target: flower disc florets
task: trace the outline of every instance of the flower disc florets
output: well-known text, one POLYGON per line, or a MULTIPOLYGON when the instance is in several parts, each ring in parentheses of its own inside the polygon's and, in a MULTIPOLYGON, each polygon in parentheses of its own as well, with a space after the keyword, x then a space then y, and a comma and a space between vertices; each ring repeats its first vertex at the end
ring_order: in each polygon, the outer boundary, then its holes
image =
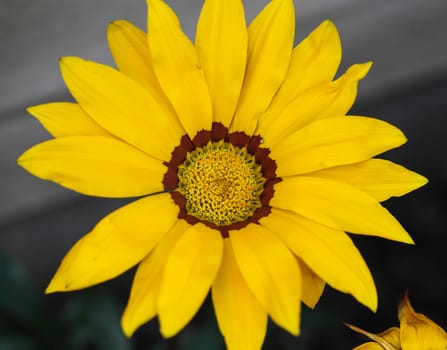
POLYGON ((171 195, 180 208, 179 217, 184 219, 193 224, 200 221, 207 225, 220 231, 223 237, 227 237, 230 230, 239 229, 251 222, 256 222, 262 217, 270 213, 269 202, 273 194, 273 185, 281 180, 275 176, 276 165, 274 161, 268 157, 270 150, 260 147, 261 141, 261 136, 249 136, 241 132, 228 133, 228 129, 219 123, 214 123, 211 131, 201 130, 192 140, 186 135, 182 136, 181 144, 174 149, 170 163, 166 163, 168 168, 163 181, 166 190, 171 191, 171 195))
POLYGON ((199 148, 188 154, 186 160, 178 167, 179 191, 186 199, 186 210, 188 214, 194 216, 202 221, 208 221, 219 226, 224 226, 248 219, 261 205, 260 198, 265 180, 262 175, 261 168, 255 161, 253 155, 249 154, 245 148, 236 147, 225 141, 214 142, 210 141, 205 147, 199 148))

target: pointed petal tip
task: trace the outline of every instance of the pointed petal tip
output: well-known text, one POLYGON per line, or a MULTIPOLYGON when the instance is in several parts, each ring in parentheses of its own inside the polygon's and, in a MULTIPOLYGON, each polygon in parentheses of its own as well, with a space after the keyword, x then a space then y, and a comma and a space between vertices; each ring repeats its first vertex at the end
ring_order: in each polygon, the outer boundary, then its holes
MULTIPOLYGON (((162 316, 161 318, 159 314, 159 319, 160 327, 159 329, 160 333, 165 339, 174 337, 180 330, 170 327, 164 322, 163 321, 162 316)), ((149 0, 147 1, 151 1, 153 0, 149 0)))
POLYGON ((117 22, 120 20, 115 20, 110 22, 109 22, 107 27, 107 31, 108 30, 112 28, 117 27, 120 25, 117 22))
POLYGON ((409 298, 409 293, 408 289, 406 289, 403 296, 401 303, 409 304, 410 303, 409 298))
POLYGON ((111 21, 108 25, 108 28, 113 27, 121 27, 121 26, 126 24, 128 22, 125 20, 113 20, 115 21, 111 21))
POLYGON ((353 76, 355 77, 355 81, 358 81, 366 77, 366 76, 369 72, 373 64, 373 61, 367 61, 367 62, 355 64, 349 67, 345 74, 343 75, 339 78, 337 79, 341 79, 346 76, 347 77, 353 76))
POLYGON ((331 32, 335 31, 337 34, 338 36, 338 31, 336 26, 334 22, 330 19, 325 19, 319 26, 325 31, 323 32, 331 31, 331 32))
POLYGON ((429 179, 422 175, 418 174, 417 173, 418 177, 417 182, 418 183, 418 187, 414 188, 416 189, 421 187, 425 185, 429 182, 429 179))
POLYGON ((53 290, 50 286, 50 285, 48 286, 47 287, 44 292, 46 294, 51 294, 55 292, 55 290, 53 290))
POLYGON ((405 290, 404 294, 399 304, 398 309, 398 313, 400 319, 405 311, 406 313, 409 309, 411 312, 415 312, 414 311, 409 299, 409 292, 408 290, 409 289, 405 290))
POLYGON ((18 165, 24 168, 26 167, 23 165, 24 161, 24 155, 26 152, 24 153, 17 158, 16 163, 18 165))
POLYGON ((70 65, 71 66, 75 64, 80 62, 85 61, 85 60, 79 57, 73 56, 63 56, 59 58, 59 67, 62 73, 62 74, 68 70, 70 65))
POLYGON ((300 335, 300 328, 298 322, 297 325, 293 328, 288 331, 292 334, 292 335, 297 337, 298 336, 300 335))
POLYGON ((72 59, 76 57, 72 56, 61 56, 59 59, 59 64, 62 65, 66 63, 66 62, 71 60, 72 59))
POLYGON ((91 285, 80 284, 73 280, 67 278, 67 273, 58 270, 50 282, 45 290, 45 294, 50 294, 58 292, 69 292, 79 290, 90 286, 91 285))
POLYGON ((407 231, 402 227, 401 226, 401 231, 397 233, 394 237, 390 237, 389 239, 402 243, 411 245, 415 245, 415 243, 413 239, 407 231))
POLYGON ((119 24, 120 20, 117 20, 110 22, 107 27, 107 36, 109 37, 114 33, 112 32, 119 31, 121 29, 121 25, 119 24))
POLYGON ((25 111, 36 119, 42 124, 43 124, 41 120, 43 116, 44 119, 45 117, 47 108, 56 105, 60 103, 61 102, 48 102, 50 103, 45 103, 29 106, 25 108, 25 111))
POLYGON ((26 111, 33 116, 35 116, 36 112, 36 111, 39 107, 41 105, 31 105, 33 106, 29 106, 25 108, 26 111))
POLYGON ((61 70, 73 65, 77 63, 87 63, 92 61, 90 61, 85 59, 77 56, 63 56, 59 58, 59 65, 61 70))
POLYGON ((374 313, 376 313, 378 308, 378 301, 377 294, 376 292, 375 298, 371 301, 370 305, 367 305, 368 308, 374 313))
POLYGON ((364 66, 367 67, 369 69, 371 68, 374 63, 371 59, 370 61, 368 61, 362 64, 366 65, 364 66))
POLYGON ((30 152, 32 155, 32 151, 33 147, 32 147, 19 156, 16 161, 17 165, 21 167, 34 175, 34 174, 28 163, 29 159, 33 157, 30 157, 30 152))
POLYGON ((131 338, 135 332, 138 327, 135 327, 135 326, 128 317, 126 312, 124 312, 121 319, 121 327, 124 334, 127 338, 131 338))
POLYGON ((58 290, 49 286, 45 289, 45 292, 44 293, 48 295, 48 294, 52 294, 56 292, 58 292, 58 290))
POLYGON ((374 62, 372 61, 366 61, 368 62, 358 64, 359 69, 360 67, 359 74, 360 79, 363 79, 368 74, 372 67, 374 62))
POLYGON ((278 325, 289 333, 294 336, 299 336, 300 334, 300 315, 296 316, 298 317, 291 318, 288 320, 284 320, 283 319, 281 323, 277 323, 274 319, 273 321, 278 325))
POLYGON ((339 33, 337 28, 335 24, 332 20, 328 19, 325 19, 315 30, 315 32, 320 32, 321 37, 320 41, 322 38, 323 42, 331 41, 337 42, 338 45, 341 49, 341 42, 339 33))
POLYGON ((290 317, 290 314, 287 320, 285 318, 280 322, 276 322, 280 320, 274 320, 275 324, 276 323, 282 328, 294 336, 298 336, 300 333, 300 322, 301 312, 299 311, 297 315, 290 317))
POLYGON ((361 300, 357 297, 355 297, 357 300, 359 302, 370 310, 374 313, 376 313, 378 308, 378 297, 377 290, 375 286, 375 284, 373 284, 373 290, 371 291, 367 291, 367 292, 366 296, 365 294, 361 300))
POLYGON ((136 330, 126 330, 126 329, 122 327, 123 333, 124 334, 126 338, 130 339, 133 335, 135 331, 136 330))
POLYGON ((402 144, 401 145, 405 144, 408 140, 408 139, 402 131, 401 130, 402 136, 402 144))
POLYGON ((361 64, 366 72, 365 74, 366 76, 366 73, 368 73, 368 72, 372 67, 374 62, 371 60, 365 62, 360 64, 360 66, 361 64))
POLYGON ((354 331, 356 331, 357 327, 347 322, 343 322, 344 325, 348 328, 354 331))
POLYGON ((71 281, 67 279, 67 275, 61 271, 61 267, 59 267, 59 268, 54 275, 48 285, 45 291, 45 294, 51 294, 57 292, 66 292, 75 290, 80 288, 75 286, 74 288, 73 284, 72 281, 71 281))
POLYGON ((68 288, 66 288, 67 286, 63 284, 56 280, 56 276, 54 276, 52 280, 50 282, 45 290, 45 294, 51 294, 57 292, 61 292, 68 291, 68 288))
POLYGON ((107 29, 107 33, 108 33, 114 30, 125 30, 126 27, 132 26, 134 25, 130 22, 126 20, 114 20, 109 23, 107 29))
POLYGON ((402 234, 400 238, 399 236, 399 239, 396 239, 396 241, 407 244, 411 245, 415 245, 415 242, 411 236, 404 230, 404 233, 406 234, 402 234))
POLYGON ((279 320, 272 320, 277 324, 282 328, 294 336, 299 336, 300 334, 300 321, 301 313, 300 308, 302 307, 299 307, 298 312, 297 314, 293 315, 293 313, 289 313, 289 315, 283 315, 283 319, 281 321, 279 320), (276 322, 279 321, 281 322, 276 322))

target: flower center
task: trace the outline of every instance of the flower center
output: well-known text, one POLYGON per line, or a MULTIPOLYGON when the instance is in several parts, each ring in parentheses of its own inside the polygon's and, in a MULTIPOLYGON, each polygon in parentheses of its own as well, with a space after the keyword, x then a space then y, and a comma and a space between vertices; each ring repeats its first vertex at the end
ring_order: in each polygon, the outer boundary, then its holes
POLYGON ((193 216, 200 220, 208 221, 219 226, 225 226, 248 219, 261 205, 260 196, 264 188, 265 180, 261 172, 261 168, 256 162, 254 156, 248 153, 246 148, 239 148, 225 141, 210 142, 188 154, 186 159, 178 168, 178 190, 186 199, 185 208, 188 214, 193 216))
POLYGON ((261 218, 270 214, 271 210, 269 203, 274 193, 274 185, 282 180, 276 176, 276 162, 269 157, 270 150, 261 146, 262 140, 259 135, 250 136, 242 132, 235 132, 229 133, 228 129, 220 123, 213 123, 211 130, 200 130, 192 139, 187 135, 183 135, 178 146, 172 152, 170 161, 165 163, 167 170, 163 178, 164 190, 169 192, 172 198, 179 208, 178 218, 186 220, 191 225, 200 222, 220 232, 223 238, 227 238, 232 230, 238 230, 252 223, 257 223, 261 218))

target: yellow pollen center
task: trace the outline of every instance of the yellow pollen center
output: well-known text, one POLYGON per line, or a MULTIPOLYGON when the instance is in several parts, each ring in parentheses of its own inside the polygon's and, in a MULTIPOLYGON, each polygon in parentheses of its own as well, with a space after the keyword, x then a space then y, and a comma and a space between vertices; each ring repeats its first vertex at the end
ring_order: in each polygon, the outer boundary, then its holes
POLYGON ((247 152, 246 148, 240 148, 226 142, 221 141, 217 142, 210 142, 205 146, 188 153, 186 160, 178 167, 179 191, 186 199, 186 212, 202 221, 207 221, 220 226, 225 226, 245 220, 251 216, 257 209, 261 207, 260 196, 263 190, 265 180, 261 172, 261 168, 256 162, 254 156, 247 152))

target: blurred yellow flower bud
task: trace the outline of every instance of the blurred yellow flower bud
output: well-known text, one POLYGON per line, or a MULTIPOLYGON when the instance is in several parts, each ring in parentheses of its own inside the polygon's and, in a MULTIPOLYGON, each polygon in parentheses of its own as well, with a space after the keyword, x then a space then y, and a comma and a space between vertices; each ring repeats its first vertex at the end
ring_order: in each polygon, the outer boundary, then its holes
POLYGON ((400 324, 400 328, 393 327, 381 333, 377 334, 370 333, 350 324, 346 324, 350 329, 367 337, 373 341, 362 344, 352 350, 447 350, 447 334, 443 329, 423 314, 415 312, 409 300, 408 293, 405 293, 404 297, 399 306, 398 313, 400 324))

